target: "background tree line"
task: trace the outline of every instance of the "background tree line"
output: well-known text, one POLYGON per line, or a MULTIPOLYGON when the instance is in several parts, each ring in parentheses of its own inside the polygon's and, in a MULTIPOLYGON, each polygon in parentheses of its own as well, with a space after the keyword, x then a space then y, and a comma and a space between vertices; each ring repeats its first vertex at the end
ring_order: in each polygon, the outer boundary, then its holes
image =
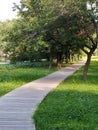
POLYGON ((60 66, 64 58, 67 64, 70 60, 74 60, 73 59, 76 54, 78 59, 81 54, 81 49, 87 56, 87 62, 86 62, 83 74, 83 79, 85 80, 87 75, 88 69, 90 62, 92 54, 93 54, 97 47, 98 37, 98 24, 97 19, 98 6, 97 8, 98 3, 97 0, 72 0, 38 0, 21 0, 20 5, 16 5, 14 2, 14 10, 18 10, 18 14, 20 18, 9 21, 3 22, 0 23, 1 30, 0 28, 0 35, 2 43, 6 43, 4 50, 5 52, 10 54, 11 60, 12 62, 29 60, 31 62, 35 60, 46 59, 50 62, 49 67, 51 68, 52 63, 53 59, 57 59, 57 65, 60 66))

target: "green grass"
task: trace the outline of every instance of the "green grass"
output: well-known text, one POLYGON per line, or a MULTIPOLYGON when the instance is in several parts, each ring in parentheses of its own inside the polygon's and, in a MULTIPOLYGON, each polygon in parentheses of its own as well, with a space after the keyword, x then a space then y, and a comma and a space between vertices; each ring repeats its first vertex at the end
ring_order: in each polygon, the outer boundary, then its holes
POLYGON ((48 94, 40 105, 35 113, 34 118, 36 126, 36 130, 98 130, 98 60, 94 59, 91 64, 90 67, 87 80, 85 81, 82 80, 82 74, 83 68, 77 72, 72 76, 67 79, 60 84, 57 88, 48 94))
POLYGON ((11 91, 16 88, 22 86, 20 85, 26 84, 26 83, 42 77, 47 75, 55 71, 57 69, 54 69, 50 70, 44 67, 31 68, 23 67, 25 68, 16 67, 12 65, 0 65, 0 96, 1 96, 11 91))
MULTIPOLYGON (((22 85, 34 80, 45 76, 57 70, 57 68, 53 66, 51 70, 48 69, 48 63, 49 62, 35 62, 31 63, 27 62, 18 62, 17 64, 13 65, 0 65, 0 96, 2 96, 7 93, 22 85), (45 67, 46 65, 47 67, 45 67)), ((71 65, 72 63, 68 64, 67 64, 63 67, 71 65)))

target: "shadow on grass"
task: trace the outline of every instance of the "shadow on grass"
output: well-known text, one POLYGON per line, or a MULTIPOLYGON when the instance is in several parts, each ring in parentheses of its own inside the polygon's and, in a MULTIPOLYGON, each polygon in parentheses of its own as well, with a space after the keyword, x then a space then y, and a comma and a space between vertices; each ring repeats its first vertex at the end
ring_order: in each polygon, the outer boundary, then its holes
POLYGON ((58 90, 51 92, 48 96, 48 98, 46 97, 43 102, 39 105, 39 109, 35 112, 34 118, 36 126, 36 130, 97 130, 98 128, 98 94, 92 93, 88 91, 89 92, 81 92, 73 90, 68 90, 60 91, 62 90, 58 90))

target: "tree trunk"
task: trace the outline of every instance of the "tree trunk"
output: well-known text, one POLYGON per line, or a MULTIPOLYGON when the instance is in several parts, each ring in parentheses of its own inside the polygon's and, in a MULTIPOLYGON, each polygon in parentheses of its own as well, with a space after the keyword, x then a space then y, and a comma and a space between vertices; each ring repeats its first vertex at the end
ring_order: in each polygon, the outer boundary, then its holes
POLYGON ((67 65, 68 63, 70 58, 70 54, 68 46, 67 49, 65 53, 66 63, 67 65))
POLYGON ((69 58, 68 51, 66 54, 66 64, 68 64, 69 58))
POLYGON ((49 58, 49 69, 53 68, 52 67, 52 65, 53 59, 51 55, 49 58))
POLYGON ((77 58, 79 62, 80 59, 80 55, 78 53, 77 58))
POLYGON ((71 59, 72 63, 74 60, 74 56, 72 56, 71 59))
POLYGON ((83 77, 83 80, 86 80, 87 76, 88 70, 90 63, 92 54, 90 53, 88 53, 87 57, 87 61, 86 61, 84 69, 83 75, 82 79, 83 77))
POLYGON ((62 57, 62 52, 58 52, 57 55, 57 68, 60 69, 61 69, 62 57))

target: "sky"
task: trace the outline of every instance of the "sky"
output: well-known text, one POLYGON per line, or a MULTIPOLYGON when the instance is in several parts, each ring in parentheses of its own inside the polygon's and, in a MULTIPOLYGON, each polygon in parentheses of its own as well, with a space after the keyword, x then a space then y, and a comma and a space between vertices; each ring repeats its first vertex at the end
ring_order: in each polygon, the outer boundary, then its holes
POLYGON ((16 17, 17 15, 16 16, 17 12, 13 11, 12 6, 13 8, 13 3, 19 4, 20 2, 20 0, 0 0, 0 21, 5 21, 7 19, 12 19, 16 17))

